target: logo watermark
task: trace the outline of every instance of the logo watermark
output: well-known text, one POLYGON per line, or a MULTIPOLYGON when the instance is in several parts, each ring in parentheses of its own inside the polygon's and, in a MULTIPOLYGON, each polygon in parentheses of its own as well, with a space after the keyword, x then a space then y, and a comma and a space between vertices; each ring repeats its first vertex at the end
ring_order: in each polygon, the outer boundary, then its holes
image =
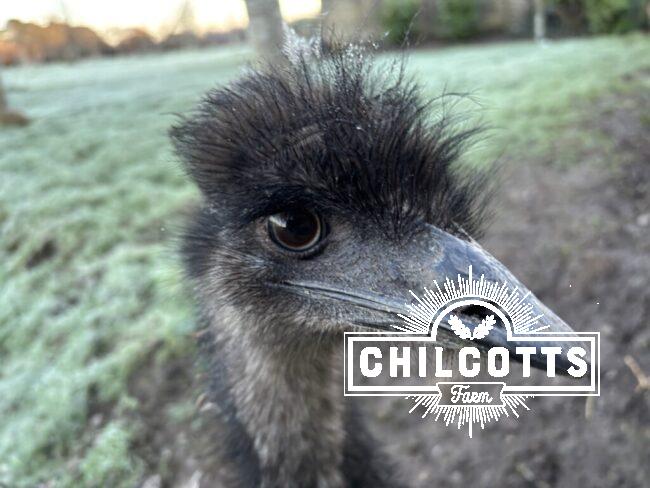
POLYGON ((468 278, 449 279, 441 286, 437 282, 420 297, 411 291, 414 301, 409 307, 409 315, 399 315, 401 322, 394 325, 395 332, 346 332, 345 337, 345 396, 403 396, 411 402, 410 412, 460 428, 466 424, 471 438, 474 424, 484 428, 487 423, 511 416, 518 417, 520 409, 529 410, 527 399, 537 396, 600 396, 599 332, 549 332, 542 314, 534 314, 532 305, 527 302, 528 293, 522 295, 517 289, 509 289, 506 284, 488 281, 482 276, 474 280, 470 266, 468 278), (437 336, 440 326, 448 331, 444 338, 437 336), (567 381, 561 382, 561 376, 566 376, 567 381), (535 368, 540 370, 537 375, 533 374, 535 368), (491 335, 501 339, 492 340, 491 335))

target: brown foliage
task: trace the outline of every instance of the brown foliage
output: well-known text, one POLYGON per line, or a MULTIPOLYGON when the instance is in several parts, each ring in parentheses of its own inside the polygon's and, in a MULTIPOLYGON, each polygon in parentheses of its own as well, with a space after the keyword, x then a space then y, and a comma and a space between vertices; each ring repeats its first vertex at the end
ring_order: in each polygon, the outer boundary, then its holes
POLYGON ((111 53, 111 48, 91 28, 73 26, 63 23, 53 22, 44 27, 31 23, 26 23, 16 20, 10 20, 7 25, 7 29, 3 41, 0 41, 0 60, 7 61, 14 63, 18 61, 33 61, 72 60, 84 57, 111 53))

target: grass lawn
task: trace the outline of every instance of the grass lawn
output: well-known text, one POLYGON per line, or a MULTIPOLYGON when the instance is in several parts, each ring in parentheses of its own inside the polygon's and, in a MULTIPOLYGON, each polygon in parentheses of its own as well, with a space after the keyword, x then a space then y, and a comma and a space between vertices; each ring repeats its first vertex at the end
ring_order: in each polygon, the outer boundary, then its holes
MULTIPOLYGON (((193 355, 193 317, 174 252, 174 237, 184 210, 199 195, 184 177, 171 152, 165 132, 177 113, 189 110, 204 90, 234 77, 250 52, 241 47, 8 69, 2 72, 11 105, 24 111, 35 121, 25 129, 0 129, 0 484, 15 486, 121 486, 135 486, 149 470, 135 445, 144 428, 136 419, 140 401, 128 392, 128 384, 143 371, 144 360, 154 355, 158 366, 176 357, 193 355)), ((460 104, 491 127, 490 135, 470 155, 474 161, 490 161, 502 156, 510 160, 536 160, 570 165, 585 149, 600 153, 605 163, 616 162, 607 142, 589 122, 589 105, 608 96, 650 88, 637 73, 650 71, 650 38, 639 36, 558 41, 542 46, 521 42, 411 52, 409 66, 424 85, 428 97, 444 91, 469 91, 480 104, 460 104)), ((193 398, 182 398, 159 413, 171 423, 192 414, 193 398)))

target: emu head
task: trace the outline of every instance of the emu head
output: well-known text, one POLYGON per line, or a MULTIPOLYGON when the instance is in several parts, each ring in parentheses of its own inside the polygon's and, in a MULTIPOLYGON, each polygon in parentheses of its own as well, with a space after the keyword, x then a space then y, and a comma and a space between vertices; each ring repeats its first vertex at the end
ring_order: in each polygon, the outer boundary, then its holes
MULTIPOLYGON (((185 238, 184 255, 205 309, 234 314, 261 340, 298 344, 305 340, 323 340, 352 327, 384 329, 397 322, 396 312, 404 313, 409 293, 467 272, 470 264, 476 274, 526 290, 509 271, 468 236, 479 233, 487 191, 484 176, 460 171, 456 163, 473 130, 456 130, 445 116, 432 110, 435 106, 421 100, 418 86, 404 76, 401 64, 380 65, 358 46, 300 53, 281 66, 251 70, 226 87, 210 91, 194 113, 172 129, 171 135, 188 171, 202 192, 204 202, 185 238)), ((555 330, 570 330, 564 323, 531 295, 531 301, 555 330)), ((505 346, 505 330, 484 339, 505 346)), ((442 339, 455 337, 450 331, 442 331, 442 339)))

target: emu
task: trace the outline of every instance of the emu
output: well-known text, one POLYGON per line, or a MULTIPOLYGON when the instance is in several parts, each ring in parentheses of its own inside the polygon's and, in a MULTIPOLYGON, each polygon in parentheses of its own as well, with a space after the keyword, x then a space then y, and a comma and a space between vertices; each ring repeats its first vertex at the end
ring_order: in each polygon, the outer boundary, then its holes
MULTIPOLYGON (((483 250, 470 236, 476 236, 483 220, 485 177, 458 170, 455 164, 474 129, 457 130, 447 117, 431 118, 433 105, 423 101, 418 86, 404 74, 402 63, 381 64, 363 47, 351 45, 334 46, 314 43, 287 52, 284 64, 249 69, 236 81, 208 93, 195 111, 171 128, 171 137, 187 171, 202 193, 202 203, 188 227, 181 250, 207 332, 203 340, 210 362, 210 390, 224 426, 224 436, 217 441, 231 470, 214 484, 273 487, 404 487, 398 474, 359 419, 355 404, 342 396, 342 343, 344 330, 388 329, 408 300, 408 292, 467 273, 470 263, 477 274, 524 288, 505 267, 483 250)), ((555 330, 571 329, 531 295, 531 300, 555 330)), ((485 339, 505 344, 503 330, 485 339)), ((543 365, 543 358, 535 358, 535 365, 543 365)), ((455 335, 446 331, 451 344, 455 335)))

